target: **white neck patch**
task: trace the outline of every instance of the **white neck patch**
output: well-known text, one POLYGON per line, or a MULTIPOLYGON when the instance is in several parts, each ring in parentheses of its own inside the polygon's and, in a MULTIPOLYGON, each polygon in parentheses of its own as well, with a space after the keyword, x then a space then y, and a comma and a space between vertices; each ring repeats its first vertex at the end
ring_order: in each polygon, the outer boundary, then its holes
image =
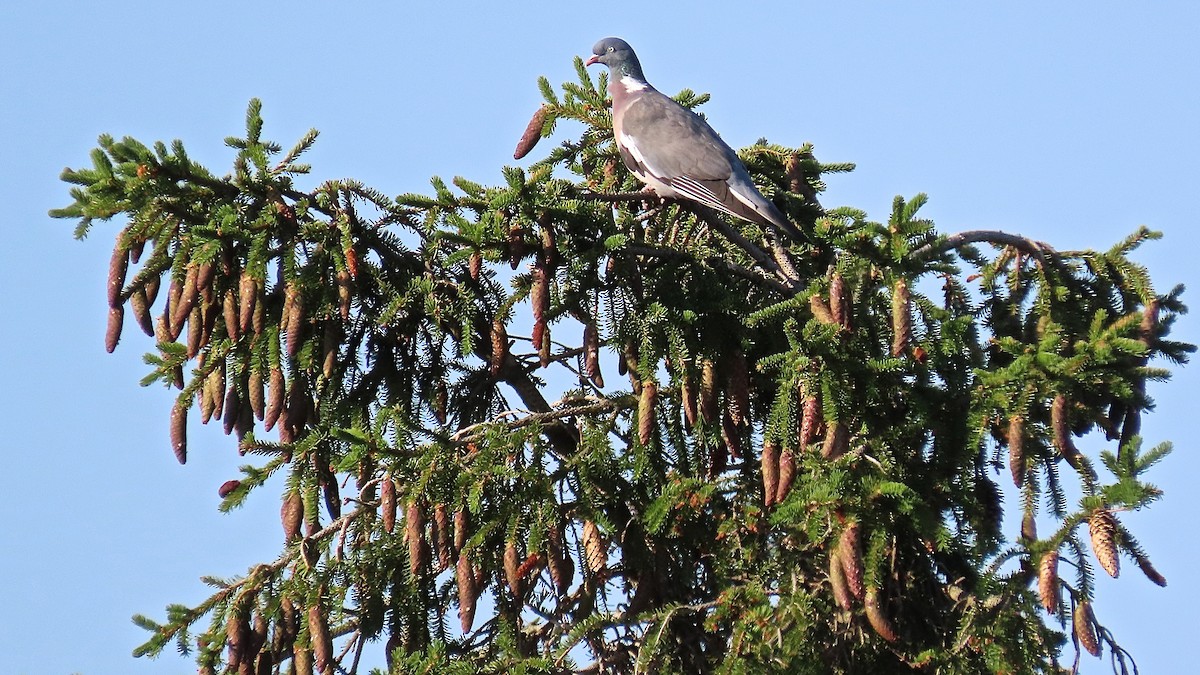
POLYGON ((643 90, 647 88, 647 84, 636 79, 629 75, 621 76, 620 83, 626 91, 630 92, 643 90))

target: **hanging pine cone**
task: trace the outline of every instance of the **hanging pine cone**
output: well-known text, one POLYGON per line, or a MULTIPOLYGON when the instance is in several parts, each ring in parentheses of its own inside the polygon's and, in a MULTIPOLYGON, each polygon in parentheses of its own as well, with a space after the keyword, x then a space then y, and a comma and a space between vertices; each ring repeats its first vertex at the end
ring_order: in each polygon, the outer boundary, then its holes
POLYGON ((513 598, 517 603, 521 603, 524 595, 523 584, 520 574, 520 568, 523 561, 516 543, 509 539, 505 545, 502 562, 506 581, 513 598))
POLYGON ((551 579, 559 595, 564 596, 567 592, 573 580, 575 570, 573 560, 566 549, 563 530, 561 524, 548 528, 547 537, 548 556, 547 563, 551 579))
POLYGON ((830 298, 830 311, 835 321, 840 325, 842 329, 847 331, 851 330, 851 305, 847 287, 841 274, 835 271, 831 279, 829 292, 830 298))
POLYGON ((380 504, 381 518, 384 529, 389 534, 394 532, 397 515, 397 501, 396 484, 390 473, 386 473, 381 481, 380 490, 380 504))
POLYGON ((128 230, 122 230, 118 235, 110 260, 107 284, 107 296, 109 307, 114 308, 120 307, 123 303, 122 298, 122 293, 126 279, 129 262, 129 249, 123 243, 128 230))
POLYGON ((433 523, 434 529, 434 539, 437 551, 439 567, 439 572, 447 568, 453 563, 455 551, 453 541, 453 529, 447 507, 444 503, 439 503, 435 506, 433 523))
POLYGON ((893 337, 892 356, 899 357, 906 353, 913 337, 911 319, 911 300, 907 280, 903 277, 899 277, 895 283, 892 295, 892 311, 893 337))
POLYGON ((327 620, 320 605, 316 604, 308 608, 308 618, 310 639, 314 653, 314 663, 318 672, 325 673, 333 664, 333 646, 327 620))
POLYGON ((1031 510, 1026 509, 1023 514, 1021 525, 1021 538, 1027 542, 1037 541, 1037 533, 1035 515, 1031 510))
POLYGON ((717 419, 718 411, 716 366, 712 360, 707 358, 702 361, 701 367, 702 373, 700 390, 699 395, 701 416, 706 423, 710 423, 717 419))
POLYGON ((238 289, 238 330, 240 334, 249 334, 253 327, 253 319, 258 293, 258 286, 256 281, 249 271, 244 269, 240 275, 238 289))
POLYGON ((284 409, 286 397, 284 376, 280 367, 274 366, 270 370, 268 377, 267 396, 267 404, 265 412, 264 427, 269 432, 275 425, 284 409))
POLYGON ((265 406, 264 385, 261 372, 256 368, 252 368, 247 378, 247 392, 249 404, 254 415, 258 420, 263 420, 265 413, 265 406))
POLYGON ((647 380, 643 382, 638 408, 638 442, 643 446, 649 445, 653 437, 654 429, 656 425, 655 410, 657 398, 657 386, 653 380, 647 380))
POLYGON ((815 294, 810 297, 810 310, 815 318, 822 324, 831 325, 840 325, 835 319, 830 309, 819 295, 815 294))
POLYGON ((599 361, 599 336, 597 328, 594 322, 590 320, 584 324, 583 336, 584 364, 584 373, 596 387, 603 388, 604 383, 599 361))
POLYGON ((455 574, 458 594, 459 611, 461 627, 464 634, 469 633, 473 625, 476 608, 476 602, 481 590, 477 584, 475 571, 465 551, 459 553, 455 574))
POLYGON ((774 499, 775 504, 781 503, 786 499, 792 488, 796 472, 795 455, 793 449, 785 445, 779 456, 778 481, 774 499))
POLYGON ((171 410, 169 424, 171 445, 174 453, 180 464, 185 464, 187 459, 187 439, 186 435, 188 407, 182 399, 177 399, 171 410))
POLYGON ((865 590, 865 608, 868 621, 878 635, 888 642, 896 642, 898 637, 882 604, 878 589, 870 587, 865 590))
POLYGON ((760 459, 763 485, 763 492, 764 506, 771 507, 775 502, 776 494, 780 476, 780 454, 779 447, 776 441, 768 439, 763 446, 760 459))
POLYGON ((508 338, 505 325, 502 319, 498 316, 492 321, 491 338, 491 357, 489 365, 490 374, 495 378, 499 376, 507 358, 509 349, 508 338))
POLYGON ((134 317, 142 331, 150 337, 155 337, 154 321, 150 311, 150 303, 147 298, 146 292, 144 287, 139 287, 134 290, 130 297, 130 305, 134 313, 134 317))
POLYGON ((1116 578, 1119 574, 1119 554, 1115 540, 1117 533, 1117 521, 1110 511, 1104 508, 1100 508, 1093 512, 1088 521, 1091 542, 1094 553, 1100 565, 1111 577, 1116 578))
POLYGON ((686 362, 682 366, 680 379, 681 399, 681 406, 683 409, 685 427, 690 430, 695 424, 698 416, 697 402, 698 398, 694 380, 689 373, 686 362))
POLYGON ((845 527, 840 536, 837 548, 837 556, 842 563, 845 582, 852 595, 862 601, 865 592, 863 563, 860 539, 860 525, 856 522, 852 522, 845 527))
POLYGON ((176 334, 191 314, 192 310, 195 306, 199 297, 198 289, 196 284, 200 268, 193 262, 188 265, 182 285, 179 291, 178 304, 171 304, 171 325, 176 334))
POLYGON ((1006 438, 1009 451, 1010 469, 1015 487, 1021 487, 1024 481, 1026 470, 1024 451, 1024 431, 1025 421, 1022 416, 1013 414, 1009 419, 1006 438))
POLYGON ((306 320, 306 315, 301 292, 296 283, 289 281, 285 287, 284 307, 283 312, 285 331, 286 352, 289 358, 295 358, 299 352, 303 339, 303 331, 306 320))
POLYGON ((1039 564, 1038 583, 1038 591, 1042 607, 1050 614, 1056 614, 1060 601, 1060 591, 1058 573, 1059 552, 1054 550, 1046 553, 1042 558, 1039 564))
POLYGON ((1095 620, 1090 602, 1082 601, 1076 606, 1073 618, 1073 629, 1075 637, 1088 653, 1098 658, 1101 654, 1101 649, 1094 625, 1095 620))
POLYGON ((844 455, 848 448, 849 438, 849 434, 845 425, 839 420, 835 420, 827 424, 826 432, 822 448, 822 457, 826 459, 835 459, 844 455))
POLYGON ((105 336, 105 346, 106 352, 111 353, 115 351, 120 339, 123 326, 124 312, 124 308, 122 304, 115 307, 110 307, 108 311, 107 324, 105 336))
POLYGON ((421 575, 428 564, 429 550, 424 538, 425 524, 425 516, 424 511, 418 501, 414 499, 408 505, 406 512, 406 518, 405 537, 408 547, 410 572, 413 577, 417 577, 421 575))
POLYGON ((582 529, 582 538, 588 568, 594 576, 603 576, 607 569, 607 546, 596 524, 590 520, 585 520, 582 529))
POLYGON ((848 610, 852 608, 854 597, 846 583, 843 563, 836 548, 829 556, 829 563, 828 576, 835 601, 841 609, 848 610))
POLYGON ((734 346, 726 355, 725 369, 726 375, 726 386, 725 391, 728 413, 734 425, 741 426, 745 424, 750 414, 750 368, 741 349, 734 346))
POLYGON ((816 396, 808 396, 804 398, 802 408, 798 450, 805 451, 816 439, 819 427, 822 421, 820 402, 816 396))
POLYGON ((723 442, 729 454, 736 459, 740 459, 742 455, 741 436, 740 430, 734 421, 730 410, 727 408, 722 414, 721 422, 723 442))
POLYGON ((292 490, 286 495, 281 508, 281 519, 286 541, 290 542, 299 536, 300 530, 304 515, 304 509, 303 498, 298 490, 292 490))

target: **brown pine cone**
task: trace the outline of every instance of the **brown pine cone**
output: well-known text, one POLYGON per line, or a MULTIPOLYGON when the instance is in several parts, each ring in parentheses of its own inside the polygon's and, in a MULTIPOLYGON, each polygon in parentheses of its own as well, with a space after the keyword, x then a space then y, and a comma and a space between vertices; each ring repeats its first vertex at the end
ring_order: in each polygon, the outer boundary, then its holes
POLYGON ((1079 643, 1090 654, 1097 657, 1101 656, 1101 649, 1095 629, 1095 620, 1090 601, 1082 601, 1076 606, 1073 618, 1073 631, 1079 643))
POLYGON ((655 410, 657 398, 657 386, 653 380, 647 380, 643 383, 638 408, 638 441, 643 446, 648 445, 653 438, 653 433, 656 425, 655 410))
POLYGON ((1054 550, 1046 553, 1039 562, 1038 589, 1039 595, 1042 606, 1048 613, 1055 614, 1060 603, 1060 591, 1058 573, 1059 552, 1054 550))
POLYGON ((543 104, 533 115, 519 140, 514 153, 514 159, 520 160, 531 151, 540 139, 547 118, 549 114, 549 109, 547 105, 543 104))
POLYGON ((911 319, 911 300, 907 280, 901 277, 896 280, 892 296, 892 308, 893 340, 892 355, 898 357, 906 353, 909 345, 913 339, 911 319))
POLYGON ((394 532, 397 515, 397 504, 396 483, 389 472, 382 478, 380 486, 380 507, 382 523, 385 531, 390 534, 394 532))
POLYGON ((1093 551, 1100 565, 1111 577, 1116 578, 1119 574, 1119 552, 1116 545, 1117 527, 1117 521, 1111 512, 1103 507, 1093 512, 1088 521, 1090 537, 1093 551))
POLYGON ((764 443, 761 453, 760 461, 762 476, 764 505, 768 507, 774 504, 780 476, 780 452, 778 444, 773 440, 768 440, 764 443))
POLYGON ((1026 465, 1024 453, 1024 433, 1025 421, 1022 416, 1014 414, 1009 418, 1006 437, 1010 458, 1010 469, 1014 485, 1020 488, 1023 484, 1026 472, 1026 465))
POLYGON ((860 525, 856 522, 851 522, 843 530, 839 539, 837 550, 838 556, 843 566, 844 577, 847 587, 855 598, 862 600, 865 592, 863 563, 860 539, 860 525))

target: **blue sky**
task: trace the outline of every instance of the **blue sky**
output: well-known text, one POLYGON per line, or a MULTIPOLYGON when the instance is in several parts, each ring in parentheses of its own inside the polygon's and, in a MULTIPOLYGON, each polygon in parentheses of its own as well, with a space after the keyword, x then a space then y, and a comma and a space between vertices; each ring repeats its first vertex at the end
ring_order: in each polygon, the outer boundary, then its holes
MULTIPOLYGON (((825 205, 856 205, 882 220, 894 195, 930 194, 924 213, 947 232, 987 227, 1019 232, 1063 248, 1108 247, 1143 223, 1166 234, 1138 254, 1163 290, 1180 281, 1197 290, 1200 75, 1200 5, 1193 3, 948 3, 535 3, 426 3, 408 10, 400 3, 73 2, 6 3, 0 10, 0 192, 5 243, 0 274, 3 459, 0 649, 8 673, 188 673, 191 663, 169 654, 154 662, 129 656, 145 635, 128 620, 137 611, 159 618, 167 602, 194 603, 206 595, 199 575, 239 575, 252 563, 273 558, 280 546, 277 493, 264 490, 231 516, 216 513, 218 485, 235 476, 241 459, 218 429, 193 425, 189 463, 181 468, 167 445, 167 417, 173 394, 137 386, 151 342, 130 326, 116 355, 103 353, 105 273, 116 228, 99 226, 84 244, 71 239, 72 222, 49 220, 45 211, 69 202, 61 168, 84 165, 99 133, 184 141, 194 158, 223 174, 233 158, 221 139, 240 132, 248 99, 263 99, 267 135, 287 146, 312 126, 323 133, 311 155, 316 178, 356 177, 389 194, 425 190, 433 174, 495 183, 538 99, 536 76, 559 82, 573 78, 572 60, 604 35, 621 35, 637 49, 649 80, 667 93, 686 87, 714 95, 704 112, 733 147, 762 138, 789 145, 813 142, 819 159, 857 162, 855 173, 830 177, 825 205)), ((1151 387, 1159 408, 1142 427, 1150 443, 1173 439, 1177 451, 1152 477, 1167 494, 1150 512, 1123 515, 1171 584, 1159 590, 1130 566, 1120 580, 1101 579, 1097 613, 1150 674, 1189 669, 1200 588, 1194 527, 1200 511, 1195 409, 1200 380, 1194 368, 1178 370, 1171 385, 1151 387)), ((1183 318, 1174 337, 1199 342, 1195 317, 1183 318)), ((1084 673, 1108 672, 1107 662, 1086 657, 1084 673)))

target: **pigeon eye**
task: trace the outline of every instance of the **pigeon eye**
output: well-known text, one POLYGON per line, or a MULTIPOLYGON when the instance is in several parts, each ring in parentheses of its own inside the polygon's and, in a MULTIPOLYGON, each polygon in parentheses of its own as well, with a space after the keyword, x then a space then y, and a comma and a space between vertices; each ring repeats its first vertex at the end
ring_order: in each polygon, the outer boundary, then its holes
POLYGON ((610 45, 607 49, 607 50, 609 53, 613 53, 615 51, 615 47, 611 46, 610 45))

